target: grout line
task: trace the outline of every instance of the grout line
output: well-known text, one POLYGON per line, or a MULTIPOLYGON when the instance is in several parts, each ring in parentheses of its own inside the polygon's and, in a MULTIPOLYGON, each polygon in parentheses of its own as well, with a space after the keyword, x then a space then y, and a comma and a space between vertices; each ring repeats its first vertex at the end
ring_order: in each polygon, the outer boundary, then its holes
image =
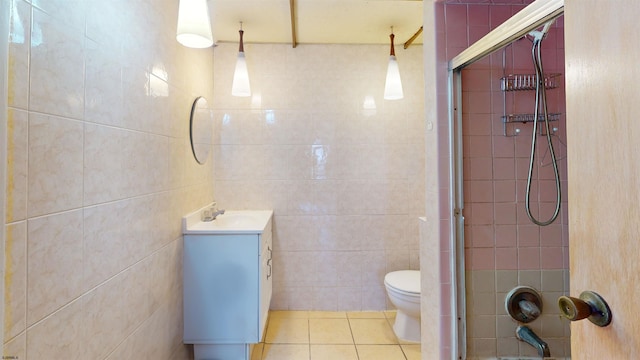
POLYGON ((356 356, 358 360, 360 359, 360 355, 358 351, 358 348, 355 342, 355 337, 353 333, 353 328, 352 330, 351 322, 352 318, 350 317, 349 317, 348 313, 346 313, 347 317, 347 319, 351 335, 353 344, 354 347, 356 352, 356 356))

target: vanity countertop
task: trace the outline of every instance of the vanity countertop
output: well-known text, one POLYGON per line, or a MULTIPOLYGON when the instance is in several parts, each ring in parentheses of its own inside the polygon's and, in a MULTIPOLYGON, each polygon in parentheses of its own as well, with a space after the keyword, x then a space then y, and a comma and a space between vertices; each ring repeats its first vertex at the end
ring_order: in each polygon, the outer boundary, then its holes
POLYGON ((209 221, 202 221, 202 212, 209 207, 205 207, 183 217, 183 234, 210 234, 214 235, 235 234, 261 234, 266 228, 273 214, 273 210, 228 210, 223 214, 217 216, 215 220, 209 221))

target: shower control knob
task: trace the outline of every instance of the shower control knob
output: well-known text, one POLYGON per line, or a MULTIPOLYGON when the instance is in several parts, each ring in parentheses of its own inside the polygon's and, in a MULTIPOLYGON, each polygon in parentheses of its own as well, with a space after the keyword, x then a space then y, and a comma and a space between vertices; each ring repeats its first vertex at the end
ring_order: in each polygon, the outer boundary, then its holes
POLYGON ((584 291, 579 298, 565 296, 561 296, 558 300, 558 304, 562 316, 571 321, 577 321, 587 318, 597 326, 604 327, 610 324, 612 316, 608 305, 602 297, 596 293, 591 291, 584 291))

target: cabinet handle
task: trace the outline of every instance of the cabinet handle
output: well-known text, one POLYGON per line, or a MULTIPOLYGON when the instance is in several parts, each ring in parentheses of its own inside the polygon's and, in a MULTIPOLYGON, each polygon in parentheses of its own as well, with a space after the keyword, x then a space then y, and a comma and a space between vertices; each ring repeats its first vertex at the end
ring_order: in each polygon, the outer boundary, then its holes
POLYGON ((272 268, 271 261, 273 260, 269 259, 267 261, 268 270, 267 277, 267 281, 272 275, 272 268))
POLYGON ((267 281, 272 275, 272 250, 269 245, 267 249, 269 252, 269 256, 267 261, 267 265, 269 268, 269 270, 267 276, 267 281))

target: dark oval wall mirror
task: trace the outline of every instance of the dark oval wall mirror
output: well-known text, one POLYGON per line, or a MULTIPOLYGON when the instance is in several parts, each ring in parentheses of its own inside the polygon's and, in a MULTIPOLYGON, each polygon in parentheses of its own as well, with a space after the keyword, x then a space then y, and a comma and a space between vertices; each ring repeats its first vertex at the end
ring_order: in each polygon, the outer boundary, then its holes
POLYGON ((206 163, 212 145, 213 131, 213 120, 212 113, 208 106, 207 101, 204 97, 198 97, 194 102, 191 110, 190 123, 190 136, 192 152, 197 162, 200 164, 206 163))

